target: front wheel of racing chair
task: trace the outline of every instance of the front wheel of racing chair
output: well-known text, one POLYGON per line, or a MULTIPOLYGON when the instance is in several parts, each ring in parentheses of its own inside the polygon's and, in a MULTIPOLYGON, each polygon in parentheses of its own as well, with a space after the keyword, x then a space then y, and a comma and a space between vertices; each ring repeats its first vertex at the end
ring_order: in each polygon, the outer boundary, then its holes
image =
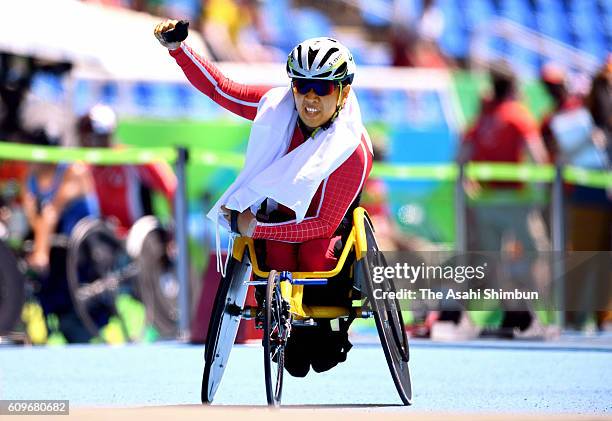
POLYGON ((272 270, 269 275, 266 286, 266 292, 264 308, 263 333, 264 363, 266 393, 268 405, 273 406, 279 406, 281 401, 284 367, 284 362, 285 348, 290 331, 291 321, 288 304, 283 300, 280 288, 280 280, 276 271, 272 270))
POLYGON ((240 256, 232 256, 228 265, 226 275, 222 278, 218 288, 210 319, 205 348, 205 363, 201 391, 201 403, 211 403, 218 388, 237 334, 246 298, 248 287, 247 283, 251 275, 251 266, 249 254, 245 252, 240 256))

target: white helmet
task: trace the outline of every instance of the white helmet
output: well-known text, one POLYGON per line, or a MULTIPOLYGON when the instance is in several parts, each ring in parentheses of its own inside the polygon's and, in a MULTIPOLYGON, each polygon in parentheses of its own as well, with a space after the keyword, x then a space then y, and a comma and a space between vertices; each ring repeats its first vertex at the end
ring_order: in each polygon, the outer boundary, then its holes
POLYGON ((289 54, 286 67, 287 73, 290 78, 315 79, 339 81, 345 83, 352 83, 356 67, 353 57, 349 50, 337 40, 326 37, 307 39, 295 47, 289 54))

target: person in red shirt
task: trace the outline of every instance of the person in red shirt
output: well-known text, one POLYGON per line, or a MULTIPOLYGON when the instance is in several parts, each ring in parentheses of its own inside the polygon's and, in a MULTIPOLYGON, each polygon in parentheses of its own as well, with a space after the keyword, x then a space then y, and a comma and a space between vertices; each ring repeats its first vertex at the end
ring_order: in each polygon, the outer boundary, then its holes
MULTIPOLYGON (((278 270, 326 271, 334 268, 338 258, 336 245, 352 221, 352 211, 359 201, 359 196, 372 165, 372 151, 368 135, 363 128, 358 138, 342 140, 347 142, 355 141, 356 146, 350 155, 321 182, 310 202, 304 219, 298 220, 294 211, 269 198, 263 202, 256 217, 248 208, 238 216, 238 228, 241 234, 265 242, 265 266, 278 270)), ((328 38, 315 38, 299 44, 290 54, 287 63, 287 72, 292 81, 290 90, 297 115, 285 155, 290 154, 307 142, 317 142, 325 135, 325 131, 333 127, 349 97, 355 66, 351 53, 338 41, 328 38)), ((214 64, 200 56, 184 43, 165 41, 161 34, 174 28, 177 21, 165 21, 155 27, 155 35, 181 68, 192 85, 226 109, 257 124, 258 110, 272 88, 239 84, 225 77, 214 64)), ((343 359, 330 357, 334 344, 329 341, 333 336, 328 321, 321 320, 315 330, 293 330, 286 351, 285 368, 294 376, 306 376, 311 364, 315 371, 326 371, 343 359)), ((348 289, 343 298, 348 298, 348 289)))
MULTIPOLYGON (((536 164, 544 164, 548 162, 548 155, 540 135, 539 126, 526 107, 517 100, 517 83, 513 70, 506 62, 494 63, 490 73, 493 95, 483 101, 482 109, 475 122, 467 131, 462 141, 458 158, 459 163, 476 162, 488 162, 521 163, 526 162, 528 155, 536 164)), ((468 241, 471 249, 481 251, 508 251, 517 257, 524 256, 524 251, 534 251, 543 247, 547 242, 546 230, 539 211, 535 209, 529 189, 524 183, 500 181, 480 183, 469 179, 464 187, 469 198, 468 215, 470 226, 468 241)), ((533 321, 528 313, 517 312, 504 319, 503 327, 518 327, 522 330, 526 329, 533 321)))
MULTIPOLYGON (((538 124, 525 106, 516 99, 516 80, 512 70, 507 64, 498 64, 491 72, 491 80, 493 91, 493 97, 483 99, 480 113, 476 121, 468 130, 463 139, 459 155, 460 162, 502 162, 517 163, 524 162, 528 154, 532 159, 536 163, 548 163, 548 156, 540 135, 538 124)), ((520 189, 524 187, 523 183, 507 182, 493 182, 480 185, 473 184, 469 192, 475 193, 480 188, 505 189, 520 189)))
MULTIPOLYGON (((115 223, 120 234, 126 234, 134 223, 142 216, 153 214, 150 194, 151 190, 160 192, 168 201, 172 205, 177 183, 176 177, 170 167, 164 163, 151 163, 143 165, 108 165, 100 166, 92 165, 91 169, 100 206, 101 215, 115 223)), ((116 115, 110 107, 103 105, 95 105, 87 113, 79 118, 77 125, 80 144, 84 147, 113 147, 113 137, 116 127, 116 115)))

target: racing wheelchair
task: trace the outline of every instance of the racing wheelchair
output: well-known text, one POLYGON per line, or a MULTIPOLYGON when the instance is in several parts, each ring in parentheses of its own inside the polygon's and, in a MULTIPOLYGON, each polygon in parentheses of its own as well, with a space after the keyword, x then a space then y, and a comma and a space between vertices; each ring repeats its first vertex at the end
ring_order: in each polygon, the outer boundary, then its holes
POLYGON ((353 211, 353 224, 335 268, 325 272, 292 272, 262 271, 257 260, 255 243, 251 238, 239 237, 235 240, 226 275, 222 280, 217 292, 209 326, 205 349, 205 361, 201 392, 202 403, 211 403, 220 384, 242 318, 249 319, 261 314, 263 320, 259 327, 263 330, 264 367, 267 404, 274 407, 280 405, 282 393, 285 348, 293 326, 317 323, 317 320, 365 318, 373 315, 389 369, 399 395, 404 405, 410 405, 412 397, 411 382, 409 367, 409 347, 399 303, 396 299, 375 299, 374 290, 380 288, 386 291, 395 291, 393 280, 388 279, 377 285, 372 283, 373 266, 386 266, 386 261, 376 242, 373 226, 365 210, 359 207, 353 211), (349 273, 353 291, 358 294, 350 297, 352 303, 361 298, 361 306, 308 305, 303 302, 304 290, 315 285, 325 285, 332 278, 344 271, 349 273), (250 285, 265 285, 265 296, 261 308, 245 306, 247 290, 250 285))

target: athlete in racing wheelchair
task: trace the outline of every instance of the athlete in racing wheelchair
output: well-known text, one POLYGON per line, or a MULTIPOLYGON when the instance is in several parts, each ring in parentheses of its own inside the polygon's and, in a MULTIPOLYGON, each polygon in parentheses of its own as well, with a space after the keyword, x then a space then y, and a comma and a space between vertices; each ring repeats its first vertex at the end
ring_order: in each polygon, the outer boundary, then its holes
MULTIPOLYGON (((311 367, 318 372, 328 370, 344 359, 351 346, 346 332, 355 314, 351 314, 351 264, 346 261, 355 243, 365 247, 365 240, 356 242, 357 236, 364 236, 365 230, 356 231, 353 226, 353 212, 358 206, 360 193, 372 165, 372 145, 362 122, 357 99, 351 88, 356 65, 349 50, 338 41, 330 38, 309 39, 295 47, 288 57, 286 69, 292 84, 281 88, 256 87, 239 84, 227 78, 209 61, 199 56, 183 42, 187 35, 186 22, 166 21, 157 25, 154 32, 160 43, 168 49, 192 84, 223 107, 253 121, 243 170, 207 216, 240 236, 230 250, 229 265, 219 288, 207 339, 206 362, 201 400, 210 403, 218 385, 235 335, 232 318, 255 316, 264 330, 264 346, 268 403, 279 404, 283 364, 291 375, 304 377, 311 367), (254 310, 243 307, 247 284, 257 285, 258 308, 254 310), (331 312, 321 308, 322 314, 306 310, 308 304, 333 306, 331 312), (276 384, 272 385, 270 369, 273 363, 277 363, 276 384), (330 320, 342 317, 339 331, 332 330, 330 320), (249 282, 251 271, 256 279, 249 282)), ((403 326, 396 328, 396 336, 404 338, 403 326)), ((404 393, 402 399, 408 404, 410 396, 404 393)), ((396 308, 395 319, 401 318, 401 312, 396 308)), ((407 364, 407 343, 404 355, 407 364)))

